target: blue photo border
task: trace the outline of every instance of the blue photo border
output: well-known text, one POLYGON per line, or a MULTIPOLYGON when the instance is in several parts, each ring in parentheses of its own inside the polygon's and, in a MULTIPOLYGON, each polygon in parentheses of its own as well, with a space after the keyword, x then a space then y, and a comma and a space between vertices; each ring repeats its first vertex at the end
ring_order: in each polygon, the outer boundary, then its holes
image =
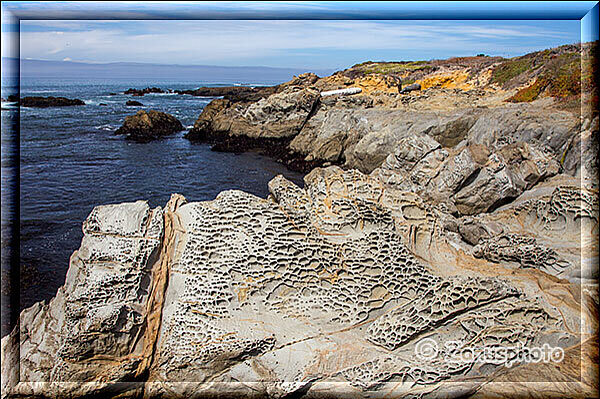
MULTIPOLYGON (((172 20, 182 19, 189 20, 579 20, 581 24, 581 42, 598 41, 599 1, 496 1, 484 2, 462 1, 457 2, 427 1, 362 2, 358 1, 320 2, 165 2, 153 3, 133 2, 88 2, 76 1, 48 2, 26 1, 4 1, 1 6, 3 33, 8 33, 12 51, 8 56, 19 60, 19 25, 22 20, 172 20)), ((7 335, 12 327, 18 325, 19 314, 20 256, 19 206, 20 196, 19 172, 20 146, 18 133, 10 136, 2 130, 2 151, 9 161, 2 164, 2 289, 2 317, 10 317, 8 331, 3 320, 2 327, 2 336, 7 335), (9 293, 3 290, 9 286, 9 293)), ((2 86, 6 83, 19 87, 19 63, 15 62, 16 73, 6 77, 6 68, 2 68, 2 86)), ((17 109, 7 122, 15 132, 19 132, 19 112, 17 109)))

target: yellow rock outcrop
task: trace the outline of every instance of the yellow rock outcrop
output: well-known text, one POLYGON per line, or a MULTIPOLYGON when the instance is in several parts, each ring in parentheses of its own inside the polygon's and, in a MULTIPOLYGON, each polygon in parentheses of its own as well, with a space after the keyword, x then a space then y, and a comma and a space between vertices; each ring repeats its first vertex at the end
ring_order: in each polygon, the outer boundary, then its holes
POLYGON ((467 70, 457 70, 457 71, 437 73, 427 76, 420 80, 415 81, 420 84, 422 89, 426 89, 434 87, 439 88, 470 90, 474 88, 474 85, 468 81, 469 77, 467 70))

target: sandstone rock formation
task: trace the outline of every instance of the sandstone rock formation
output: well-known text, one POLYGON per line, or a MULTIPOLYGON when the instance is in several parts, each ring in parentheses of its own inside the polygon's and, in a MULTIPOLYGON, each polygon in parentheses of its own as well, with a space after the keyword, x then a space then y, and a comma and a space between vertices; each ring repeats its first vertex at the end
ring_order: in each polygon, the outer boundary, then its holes
POLYGON ((289 143, 296 134, 303 129, 306 122, 315 111, 319 103, 320 95, 318 91, 310 88, 305 89, 299 86, 289 86, 278 92, 255 102, 237 101, 232 101, 227 98, 214 100, 206 106, 198 119, 185 137, 192 141, 206 141, 212 143, 215 150, 224 151, 241 152, 254 149, 260 149, 263 153, 276 158, 294 169, 307 171, 318 164, 305 159, 301 156, 296 156, 289 148, 289 143))
POLYGON ((409 106, 404 109, 392 109, 376 106, 366 97, 357 95, 327 103, 325 99, 318 102, 311 89, 299 89, 292 95, 288 92, 278 93, 250 105, 235 103, 225 100, 214 100, 205 108, 187 137, 191 139, 218 142, 224 137, 240 138, 244 136, 252 138, 268 138, 279 137, 292 138, 288 146, 288 151, 307 161, 332 162, 369 172, 378 167, 385 158, 394 151, 401 139, 415 135, 429 135, 446 147, 454 147, 463 141, 490 146, 495 146, 513 142, 526 142, 551 150, 558 160, 564 155, 570 158, 569 172, 575 174, 580 166, 577 161, 578 155, 573 149, 572 142, 578 136, 580 123, 578 117, 569 112, 549 108, 544 104, 508 104, 489 109, 476 107, 442 110, 433 109, 429 110, 415 109, 409 106), (265 109, 275 111, 269 116, 260 110, 265 109), (286 96, 286 105, 280 102, 286 96))
POLYGON ((122 126, 118 128, 114 134, 125 134, 127 139, 141 142, 145 142, 160 138, 167 135, 180 131, 184 129, 180 121, 171 115, 161 112, 153 110, 148 111, 140 110, 135 115, 127 116, 122 126))
POLYGON ((37 107, 41 108, 54 107, 69 106, 86 105, 83 101, 79 99, 70 99, 63 97, 52 97, 54 96, 46 97, 32 96, 30 97, 24 97, 16 100, 21 106, 28 107, 37 107))
POLYGON ((284 138, 295 135, 299 132, 319 101, 319 92, 315 90, 293 87, 243 107, 226 99, 213 101, 206 107, 201 116, 190 131, 189 139, 195 136, 202 136, 208 128, 210 133, 215 135, 246 136, 252 138, 284 138))
MULTIPOLYGON (((200 397, 215 395, 284 397, 291 394, 323 397, 382 395, 398 398, 410 393, 433 397, 477 392, 484 397, 491 379, 509 378, 514 367, 535 367, 538 380, 565 396, 593 394, 594 387, 578 381, 584 359, 570 348, 581 348, 598 331, 593 307, 597 305, 588 271, 598 250, 577 237, 592 237, 598 222, 598 198, 572 178, 561 174, 523 193, 517 200, 490 213, 456 219, 444 207, 432 205, 416 194, 373 175, 332 167, 314 170, 306 176, 303 190, 279 175, 268 184, 272 194, 267 200, 239 191, 222 192, 214 201, 190 203, 175 194, 165 208, 151 209, 143 202, 96 207, 85 222, 81 248, 72 256, 66 284, 49 304, 39 303, 21 313, 20 341, 14 335, 3 338, 3 363, 20 356, 19 376, 11 376, 5 387, 7 396, 63 394, 72 397, 103 394, 154 397, 181 395, 200 397), (465 349, 513 347, 505 360, 463 356, 465 349), (554 363, 527 364, 522 357, 529 348, 553 348, 554 363), (545 373, 545 365, 560 367, 564 383, 545 373)), ((419 159, 419 148, 404 156, 409 163, 419 159)), ((533 393, 536 385, 523 385, 533 393)))

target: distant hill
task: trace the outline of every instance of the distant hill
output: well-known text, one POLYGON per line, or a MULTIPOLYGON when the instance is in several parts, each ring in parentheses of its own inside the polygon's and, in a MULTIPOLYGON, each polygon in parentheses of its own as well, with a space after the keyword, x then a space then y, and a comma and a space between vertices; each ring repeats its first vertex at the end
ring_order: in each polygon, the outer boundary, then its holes
MULTIPOLYGON (((20 66, 21 76, 27 78, 105 78, 170 79, 193 80, 229 83, 263 81, 278 83, 290 80, 293 76, 307 72, 313 72, 320 76, 330 75, 334 70, 302 68, 280 68, 257 66, 245 66, 239 67, 200 65, 177 65, 125 62, 103 63, 91 63, 67 61, 51 61, 22 59, 20 66)), ((19 59, 2 57, 3 76, 16 76, 16 66, 19 59)))

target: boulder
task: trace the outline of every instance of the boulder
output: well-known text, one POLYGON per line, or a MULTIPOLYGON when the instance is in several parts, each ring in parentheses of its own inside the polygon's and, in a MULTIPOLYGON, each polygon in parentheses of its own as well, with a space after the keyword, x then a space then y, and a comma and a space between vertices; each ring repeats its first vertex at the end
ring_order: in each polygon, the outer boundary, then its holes
POLYGON ((400 92, 401 94, 408 93, 408 92, 421 90, 421 85, 417 83, 415 83, 406 86, 400 90, 400 92))
POLYGON ((133 100, 129 100, 126 102, 126 106, 142 106, 144 105, 140 102, 133 100))
POLYGON ((317 106, 319 101, 319 92, 312 89, 304 89, 294 86, 249 104, 236 102, 225 99, 219 100, 212 106, 207 106, 197 120, 188 137, 189 139, 203 137, 209 139, 213 136, 219 137, 224 134, 231 136, 246 136, 252 138, 275 138, 280 139, 294 136, 300 131, 311 114, 317 106))
POLYGON ((126 138, 134 141, 143 142, 151 141, 176 132, 184 130, 181 122, 171 115, 161 112, 153 110, 148 111, 140 110, 134 115, 127 116, 123 124, 115 133, 126 135, 126 138))
POLYGON ((20 105, 26 107, 38 107, 42 108, 51 107, 71 106, 86 105, 83 101, 79 99, 71 99, 63 97, 52 97, 54 96, 46 97, 33 96, 31 97, 24 97, 20 99, 20 105))

